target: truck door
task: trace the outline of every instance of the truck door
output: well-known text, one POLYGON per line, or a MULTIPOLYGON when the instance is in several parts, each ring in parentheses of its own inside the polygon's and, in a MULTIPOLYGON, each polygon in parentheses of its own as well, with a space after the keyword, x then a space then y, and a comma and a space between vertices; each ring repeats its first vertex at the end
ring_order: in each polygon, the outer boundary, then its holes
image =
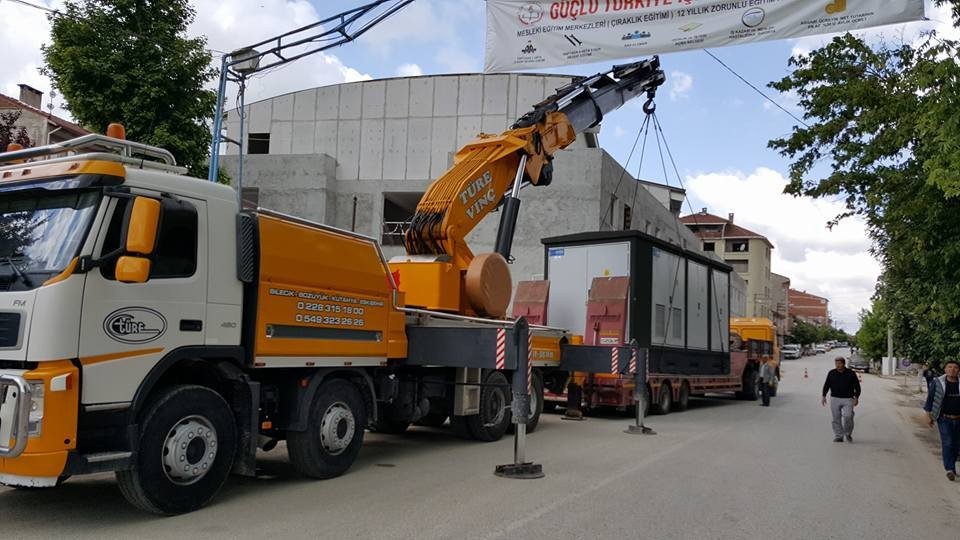
MULTIPOLYGON (((157 237, 148 281, 144 283, 122 283, 114 279, 114 262, 89 271, 84 291, 79 349, 82 368, 82 404, 130 402, 143 379, 163 356, 180 347, 203 344, 207 294, 207 233, 206 206, 204 201, 154 194, 162 203, 157 237)), ((98 258, 119 248, 122 240, 126 211, 131 199, 111 198, 108 216, 99 232, 94 257, 98 258)))

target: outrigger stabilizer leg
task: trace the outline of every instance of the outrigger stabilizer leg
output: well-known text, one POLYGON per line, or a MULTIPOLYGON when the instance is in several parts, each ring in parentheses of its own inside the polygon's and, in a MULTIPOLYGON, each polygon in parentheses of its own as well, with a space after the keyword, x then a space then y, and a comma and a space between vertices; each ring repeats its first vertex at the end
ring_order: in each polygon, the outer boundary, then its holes
POLYGON ((494 475, 506 478, 519 479, 533 479, 545 477, 541 464, 530 462, 526 460, 526 429, 530 414, 531 384, 531 360, 530 356, 532 336, 525 318, 521 317, 517 321, 514 328, 515 343, 517 350, 517 368, 513 374, 512 383, 512 417, 515 424, 514 447, 514 463, 496 466, 494 475))
POLYGON ((646 398, 646 383, 644 374, 646 373, 646 351, 640 352, 634 343, 631 348, 631 357, 629 369, 635 378, 634 395, 634 399, 636 411, 635 423, 630 425, 624 432, 628 434, 643 435, 654 435, 657 433, 652 429, 644 425, 644 410, 646 398))

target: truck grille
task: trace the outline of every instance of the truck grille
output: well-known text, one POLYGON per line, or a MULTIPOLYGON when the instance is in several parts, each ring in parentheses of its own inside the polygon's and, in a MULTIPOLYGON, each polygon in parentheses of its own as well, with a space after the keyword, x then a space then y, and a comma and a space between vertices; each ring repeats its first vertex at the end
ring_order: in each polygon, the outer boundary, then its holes
POLYGON ((17 313, 0 313, 0 348, 14 348, 19 345, 19 341, 21 320, 21 314, 17 313))

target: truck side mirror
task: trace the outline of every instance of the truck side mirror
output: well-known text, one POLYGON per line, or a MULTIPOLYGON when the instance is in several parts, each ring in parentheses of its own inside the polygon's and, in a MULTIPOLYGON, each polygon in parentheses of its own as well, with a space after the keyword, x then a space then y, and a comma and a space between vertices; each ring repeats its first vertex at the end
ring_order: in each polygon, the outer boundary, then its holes
POLYGON ((148 258, 132 256, 122 256, 117 261, 115 268, 115 276, 118 281, 125 283, 144 283, 148 280, 151 266, 151 262, 148 258))
POLYGON ((136 197, 133 202, 126 233, 125 251, 132 254, 151 255, 154 251, 158 229, 161 205, 160 201, 145 197, 136 197))

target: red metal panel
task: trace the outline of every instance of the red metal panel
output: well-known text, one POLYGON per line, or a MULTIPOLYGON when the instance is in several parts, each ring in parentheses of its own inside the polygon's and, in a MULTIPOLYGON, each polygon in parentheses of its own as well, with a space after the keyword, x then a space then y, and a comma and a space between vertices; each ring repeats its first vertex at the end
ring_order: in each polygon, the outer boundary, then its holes
POLYGON ((543 280, 537 281, 522 281, 517 284, 513 305, 513 318, 525 317, 530 325, 547 325, 546 317, 549 292, 549 281, 543 280))
POLYGON ((596 345, 619 345, 624 343, 630 282, 630 277, 598 277, 593 279, 588 296, 587 307, 587 320, 584 340, 585 344, 596 345))

